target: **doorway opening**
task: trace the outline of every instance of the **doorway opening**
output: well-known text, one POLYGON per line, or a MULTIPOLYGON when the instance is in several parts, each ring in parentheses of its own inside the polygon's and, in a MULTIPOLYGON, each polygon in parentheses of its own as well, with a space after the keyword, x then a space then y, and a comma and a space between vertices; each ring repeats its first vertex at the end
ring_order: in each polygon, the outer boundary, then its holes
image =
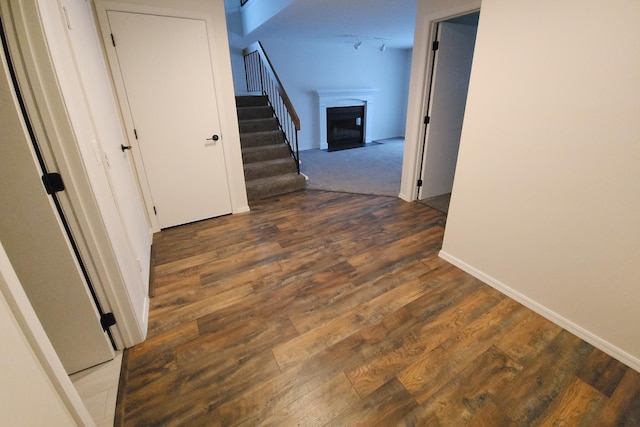
POLYGON ((427 111, 423 131, 423 138, 420 153, 418 188, 418 199, 428 205, 434 205, 437 209, 447 211, 450 197, 452 191, 470 76, 480 11, 440 21, 435 24, 431 66, 429 70, 426 100, 427 111))

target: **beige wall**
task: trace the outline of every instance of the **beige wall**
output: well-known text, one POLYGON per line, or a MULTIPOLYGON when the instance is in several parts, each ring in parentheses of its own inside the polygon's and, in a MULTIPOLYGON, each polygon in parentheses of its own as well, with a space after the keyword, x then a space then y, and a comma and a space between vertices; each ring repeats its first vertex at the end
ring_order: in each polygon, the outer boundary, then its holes
POLYGON ((3 344, 3 350, 0 354, 0 362, 3 366, 2 385, 0 389, 0 411, 5 425, 34 425, 65 426, 76 425, 42 370, 39 363, 28 344, 19 326, 9 310, 7 302, 0 293, 0 338, 3 344))
POLYGON ((640 323, 640 186, 640 78, 640 2, 627 0, 604 1, 542 1, 483 0, 482 9, 457 169, 442 255, 635 368, 640 370, 640 341, 637 330, 640 323))
POLYGON ((56 426, 65 427, 84 424, 91 425, 91 421, 73 387, 53 351, 27 302, 26 297, 21 291, 21 285, 7 257, 3 247, 0 242, 0 340, 2 347, 0 354, 0 364, 3 368, 0 377, 0 411, 3 426, 56 426), (52 370, 47 371, 32 346, 37 336, 44 348, 38 349, 47 354, 55 366, 49 366, 52 370), (23 317, 28 317, 32 320, 30 326, 40 330, 24 332, 28 327, 23 317), (70 413, 68 407, 74 401, 80 412, 70 413), (23 318, 21 323, 14 314, 18 305, 23 318), (66 386, 67 394, 56 388, 66 386), (52 383, 52 379, 58 382, 57 386, 52 383))

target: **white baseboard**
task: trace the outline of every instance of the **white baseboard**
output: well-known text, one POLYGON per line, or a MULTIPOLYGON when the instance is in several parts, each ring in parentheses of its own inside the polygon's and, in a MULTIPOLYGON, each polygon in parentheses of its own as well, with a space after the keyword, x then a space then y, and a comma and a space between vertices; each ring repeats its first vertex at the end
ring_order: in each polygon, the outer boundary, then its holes
POLYGON ((413 201, 410 197, 410 196, 402 192, 400 192, 398 196, 401 199, 407 202, 409 202, 413 201))
POLYGON ((445 260, 473 276, 507 296, 518 302, 585 341, 635 370, 640 372, 640 360, 602 338, 585 329, 546 307, 515 290, 503 283, 477 269, 443 250, 439 251, 439 257, 445 260))
POLYGON ((147 296, 145 296, 144 301, 142 316, 143 323, 142 326, 142 341, 146 340, 148 332, 148 323, 150 307, 150 298, 147 296))
POLYGON ((234 209, 232 213, 235 214, 250 212, 250 207, 247 205, 239 207, 236 209, 234 209))

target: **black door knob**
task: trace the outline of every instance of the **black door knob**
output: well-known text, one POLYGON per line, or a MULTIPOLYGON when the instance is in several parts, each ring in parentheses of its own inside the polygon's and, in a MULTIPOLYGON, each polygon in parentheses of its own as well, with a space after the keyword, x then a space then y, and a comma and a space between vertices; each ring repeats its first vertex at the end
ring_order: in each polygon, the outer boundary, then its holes
POLYGON ((219 140, 219 136, 215 134, 210 138, 207 138, 207 140, 217 141, 219 140))

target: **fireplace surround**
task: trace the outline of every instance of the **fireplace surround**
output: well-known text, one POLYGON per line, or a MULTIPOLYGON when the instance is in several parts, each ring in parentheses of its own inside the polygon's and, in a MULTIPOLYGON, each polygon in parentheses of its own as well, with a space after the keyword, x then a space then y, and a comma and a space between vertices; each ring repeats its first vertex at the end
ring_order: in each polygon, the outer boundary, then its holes
POLYGON ((362 127, 363 137, 364 142, 371 142, 371 135, 370 131, 371 125, 371 116, 375 106, 375 96, 379 89, 344 89, 340 90, 318 90, 317 93, 318 98, 319 138, 321 149, 329 149, 327 138, 327 109, 335 107, 363 107, 364 113, 364 123, 362 127))

